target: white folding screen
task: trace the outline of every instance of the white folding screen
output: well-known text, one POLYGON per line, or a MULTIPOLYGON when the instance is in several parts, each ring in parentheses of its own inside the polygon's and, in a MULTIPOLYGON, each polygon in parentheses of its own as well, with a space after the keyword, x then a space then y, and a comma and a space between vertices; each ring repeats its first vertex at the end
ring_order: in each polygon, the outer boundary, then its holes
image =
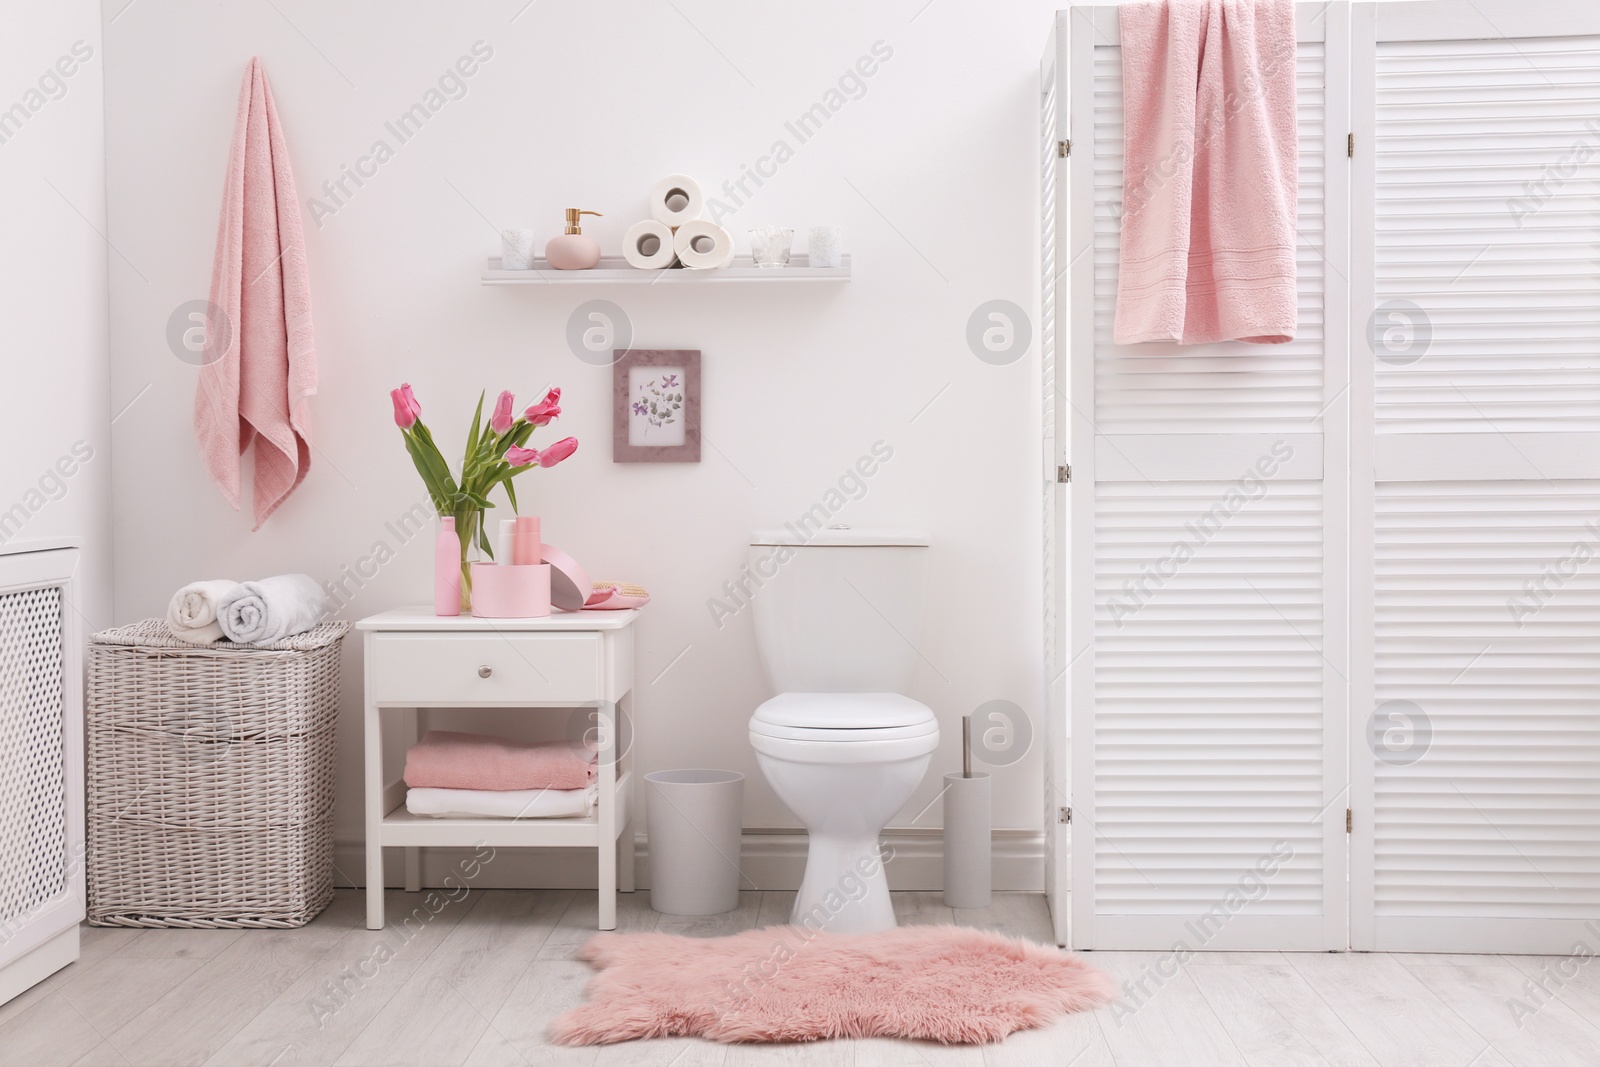
POLYGON ((1301 143, 1298 337, 1286 345, 1117 346, 1111 336, 1122 192, 1122 97, 1115 7, 1077 8, 1064 14, 1073 149, 1070 158, 1071 439, 1075 486, 1072 505, 1073 943, 1082 948, 1327 948, 1342 945, 1346 921, 1344 824, 1346 643, 1345 332, 1345 97, 1328 93, 1328 64, 1346 65, 1346 26, 1307 4, 1299 21, 1298 73, 1301 143))
POLYGON ((1352 703, 1354 788, 1352 945, 1359 949, 1568 953, 1600 913, 1600 180, 1600 13, 1592 3, 1442 2, 1356 5, 1354 230, 1358 249, 1352 318, 1369 343, 1357 345, 1356 400, 1363 463, 1355 513, 1372 536, 1357 541, 1356 597, 1375 606, 1356 633, 1357 684, 1352 703))
POLYGON ((1064 391, 1056 373, 1064 347, 1058 321, 1064 302, 1063 268, 1057 258, 1061 235, 1060 216, 1066 184, 1057 180, 1058 167, 1064 159, 1063 118, 1064 91, 1059 76, 1058 35, 1052 30, 1040 68, 1040 106, 1037 144, 1040 182, 1040 336, 1043 521, 1042 540, 1043 622, 1046 710, 1043 729, 1044 765, 1045 884, 1057 944, 1068 944, 1067 885, 1068 827, 1061 815, 1067 805, 1067 745, 1065 707, 1066 628, 1065 597, 1066 532, 1058 518, 1066 503, 1067 480, 1057 474, 1061 461, 1058 426, 1063 425, 1064 391))
POLYGON ((1058 17, 1066 136, 1064 232, 1056 242, 1066 408, 1056 410, 1076 476, 1070 503, 1070 625, 1065 647, 1073 729, 1072 943, 1093 948, 1346 948, 1391 950, 1565 952, 1600 915, 1600 7, 1586 0, 1404 0, 1299 5, 1300 161, 1300 332, 1291 345, 1116 346, 1111 339, 1122 176, 1120 57, 1114 6, 1074 8, 1058 17))

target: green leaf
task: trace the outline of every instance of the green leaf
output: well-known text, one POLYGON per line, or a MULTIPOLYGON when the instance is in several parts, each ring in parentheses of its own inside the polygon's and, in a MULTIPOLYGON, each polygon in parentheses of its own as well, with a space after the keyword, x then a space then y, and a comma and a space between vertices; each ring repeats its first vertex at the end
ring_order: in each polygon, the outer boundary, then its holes
POLYGON ((485 454, 494 436, 482 422, 482 410, 487 390, 481 392, 468 437, 463 457, 462 472, 462 485, 463 489, 487 490, 481 476, 485 454))
POLYGON ((439 514, 445 514, 449 509, 456 490, 446 471, 441 479, 439 471, 442 463, 435 450, 430 457, 428 445, 411 434, 403 432, 403 438, 416 468, 427 488, 434 507, 439 514))
POLYGON ((480 397, 474 414, 465 449, 463 470, 464 478, 468 463, 476 451, 480 435, 483 402, 486 395, 486 390, 480 391, 480 397))
POLYGON ((500 482, 504 489, 514 512, 519 511, 515 492, 512 483, 512 477, 508 474, 501 477, 500 482))
POLYGON ((445 490, 444 495, 453 496, 457 489, 456 483, 443 459, 426 426, 419 420, 412 426, 411 437, 415 439, 418 447, 414 455, 419 456, 425 461, 436 485, 445 490))

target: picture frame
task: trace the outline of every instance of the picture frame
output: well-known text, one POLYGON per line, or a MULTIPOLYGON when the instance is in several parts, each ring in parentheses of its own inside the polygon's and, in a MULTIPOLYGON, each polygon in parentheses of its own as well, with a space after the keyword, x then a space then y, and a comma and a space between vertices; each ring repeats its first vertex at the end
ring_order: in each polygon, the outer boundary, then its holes
POLYGON ((701 351, 692 350, 619 349, 613 364, 613 461, 618 463, 641 462, 701 462, 701 351))

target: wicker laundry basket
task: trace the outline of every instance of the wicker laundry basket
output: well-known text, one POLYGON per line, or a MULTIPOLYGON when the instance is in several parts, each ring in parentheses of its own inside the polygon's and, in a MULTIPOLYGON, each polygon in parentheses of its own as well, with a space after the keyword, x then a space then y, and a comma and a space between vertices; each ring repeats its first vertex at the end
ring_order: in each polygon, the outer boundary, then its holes
POLYGON ((199 647, 175 640, 160 619, 95 633, 88 650, 86 746, 88 921, 101 926, 217 928, 289 928, 306 924, 332 900, 332 820, 340 648, 348 623, 325 623, 308 632, 258 648, 224 641, 199 647))

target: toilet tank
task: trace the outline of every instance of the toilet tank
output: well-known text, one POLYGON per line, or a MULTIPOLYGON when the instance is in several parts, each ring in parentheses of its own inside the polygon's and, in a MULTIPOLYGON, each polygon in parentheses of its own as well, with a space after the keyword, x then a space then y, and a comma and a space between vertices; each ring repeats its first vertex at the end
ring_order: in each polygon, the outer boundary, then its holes
POLYGON ((777 692, 907 692, 918 655, 928 540, 923 534, 881 529, 833 527, 811 532, 789 528, 759 531, 751 538, 747 582, 760 653, 770 683, 777 692))

